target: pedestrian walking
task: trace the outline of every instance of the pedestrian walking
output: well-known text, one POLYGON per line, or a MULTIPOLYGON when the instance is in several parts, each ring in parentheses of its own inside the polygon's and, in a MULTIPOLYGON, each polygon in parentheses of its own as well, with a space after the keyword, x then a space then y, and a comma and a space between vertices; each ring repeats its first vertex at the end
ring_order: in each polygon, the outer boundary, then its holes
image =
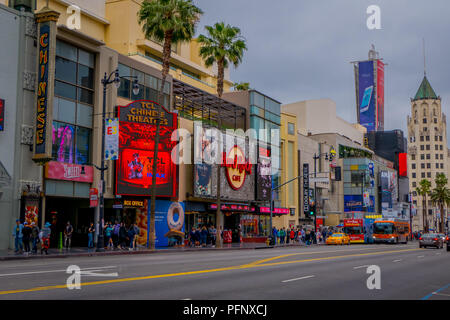
POLYGON ((294 243, 295 239, 295 233, 294 228, 290 230, 290 239, 292 244, 294 243))
POLYGON ((195 245, 195 229, 196 228, 192 227, 190 232, 189 233, 189 241, 190 247, 194 247, 195 245))
POLYGON ((15 242, 15 253, 22 253, 23 249, 23 245, 22 241, 23 235, 22 230, 23 232, 23 224, 21 224, 19 219, 16 220, 16 225, 13 230, 13 235, 15 242))
POLYGON ((195 231, 195 247, 200 247, 201 236, 201 232, 200 227, 196 227, 198 228, 195 231))
POLYGON ((115 248, 119 248, 120 246, 120 238, 119 234, 122 223, 120 223, 116 220, 114 225, 113 227, 112 240, 115 248))
MULTIPOLYGON (((121 221, 118 233, 118 239, 117 248, 121 249, 125 249, 127 244, 127 239, 128 233, 125 224, 122 222, 121 221)), ((130 241, 130 247, 132 248, 131 238, 130 241)), ((133 225, 129 226, 132 227, 133 227, 133 225)))
POLYGON ((94 247, 94 241, 93 243, 95 232, 95 230, 94 223, 91 222, 89 227, 88 230, 88 248, 90 249, 94 247))
POLYGON ((133 223, 129 228, 127 233, 130 245, 129 250, 131 251, 135 248, 133 247, 136 234, 136 228, 135 230, 133 223))
POLYGON ((23 235, 22 240, 24 248, 24 253, 26 254, 30 253, 30 243, 32 230, 28 222, 24 222, 24 227, 22 231, 23 235))
POLYGON ((206 247, 207 243, 208 232, 205 226, 203 226, 200 233, 201 235, 201 245, 202 247, 206 247))
POLYGON ((113 250, 114 248, 114 244, 112 238, 113 231, 114 229, 110 222, 108 223, 105 229, 105 249, 111 248, 109 249, 113 250))
POLYGON ((34 223, 36 222, 32 222, 31 226, 32 230, 31 234, 32 246, 32 251, 35 255, 37 252, 37 246, 40 240, 39 237, 39 231, 40 233, 38 226, 34 223))
POLYGON ((64 233, 64 245, 67 250, 69 250, 71 246, 71 240, 73 232, 73 228, 69 221, 68 221, 65 228, 64 233))

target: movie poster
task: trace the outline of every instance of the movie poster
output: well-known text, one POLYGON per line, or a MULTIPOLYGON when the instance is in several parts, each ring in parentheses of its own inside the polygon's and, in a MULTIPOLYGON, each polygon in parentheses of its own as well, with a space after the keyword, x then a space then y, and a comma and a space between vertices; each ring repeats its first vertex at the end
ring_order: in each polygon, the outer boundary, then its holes
MULTIPOLYGON (((120 107, 119 158, 116 168, 117 172, 117 194, 122 195, 137 195, 150 196, 152 183, 153 172, 153 161, 155 142, 156 124, 158 113, 156 103, 140 100, 142 101, 136 101, 125 107, 120 107)), ((160 133, 160 140, 158 150, 156 176, 156 180, 157 196, 171 197, 176 196, 177 186, 177 181, 176 177, 177 173, 176 166, 171 160, 171 151, 176 145, 176 141, 171 141, 172 132, 177 129, 177 115, 166 111, 162 106, 159 116, 161 120, 160 133)))

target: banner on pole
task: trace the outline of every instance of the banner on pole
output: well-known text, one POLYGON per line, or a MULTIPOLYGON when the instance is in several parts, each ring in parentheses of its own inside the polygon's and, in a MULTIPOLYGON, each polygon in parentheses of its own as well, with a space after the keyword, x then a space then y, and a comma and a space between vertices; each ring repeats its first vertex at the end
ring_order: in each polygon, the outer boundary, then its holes
POLYGON ((105 130, 105 160, 118 160, 119 154, 119 122, 117 118, 110 119, 106 119, 105 130))

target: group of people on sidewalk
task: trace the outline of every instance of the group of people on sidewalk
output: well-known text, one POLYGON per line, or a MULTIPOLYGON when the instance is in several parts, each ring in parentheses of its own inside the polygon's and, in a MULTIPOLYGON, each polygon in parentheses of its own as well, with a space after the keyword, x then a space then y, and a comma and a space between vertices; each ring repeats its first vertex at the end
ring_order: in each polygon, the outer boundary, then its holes
POLYGON ((322 244, 326 243, 326 238, 332 235, 333 232, 331 228, 321 228, 316 232, 312 229, 307 228, 297 226, 299 227, 286 228, 282 228, 278 229, 275 227, 273 227, 272 234, 274 241, 274 245, 291 244, 302 244, 306 245, 317 244, 322 244))
POLYGON ((215 247, 216 243, 217 236, 217 232, 216 228, 212 225, 205 227, 207 226, 197 227, 198 228, 193 227, 187 236, 188 242, 190 247, 206 247, 208 246, 215 247))
MULTIPOLYGON (((136 250, 137 248, 136 244, 139 233, 139 229, 136 223, 132 224, 127 227, 124 222, 119 223, 116 219, 114 224, 108 222, 104 227, 104 241, 106 250, 112 250, 116 249, 121 250, 136 250)), ((95 229, 92 223, 88 231, 89 233, 89 242, 88 246, 89 248, 93 247, 93 236, 95 233, 95 229)))
POLYGON ((14 237, 15 247, 15 254, 22 253, 26 255, 31 254, 37 254, 39 246, 41 255, 45 252, 47 255, 50 241, 50 233, 51 235, 50 223, 47 222, 41 231, 35 222, 28 223, 26 221, 22 224, 18 218, 14 227, 12 236, 14 237))

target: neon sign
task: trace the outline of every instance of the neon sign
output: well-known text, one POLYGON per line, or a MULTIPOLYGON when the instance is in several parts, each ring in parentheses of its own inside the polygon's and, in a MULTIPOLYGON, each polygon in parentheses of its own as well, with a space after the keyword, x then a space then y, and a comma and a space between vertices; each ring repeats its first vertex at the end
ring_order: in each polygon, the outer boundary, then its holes
POLYGON ((46 131, 47 123, 48 89, 49 63, 49 39, 50 25, 43 24, 40 29, 39 46, 38 78, 37 97, 36 133, 35 138, 35 155, 46 155, 46 131))

